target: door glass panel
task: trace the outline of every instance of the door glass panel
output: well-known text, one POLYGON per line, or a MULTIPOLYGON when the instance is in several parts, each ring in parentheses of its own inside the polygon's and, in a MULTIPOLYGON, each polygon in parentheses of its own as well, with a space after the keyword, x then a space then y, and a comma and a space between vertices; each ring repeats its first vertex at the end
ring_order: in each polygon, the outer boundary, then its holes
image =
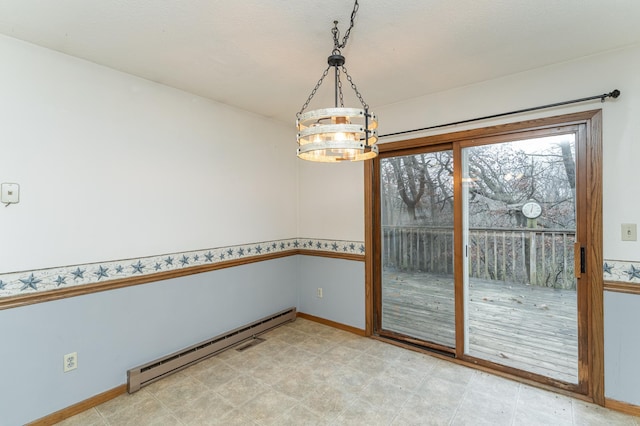
POLYGON ((453 156, 451 150, 380 159, 382 276, 381 295, 381 327, 384 331, 452 348, 455 344, 453 227, 453 156))
POLYGON ((576 283, 574 276, 574 246, 576 231, 576 200, 575 135, 563 135, 472 147, 463 149, 463 219, 465 255, 464 276, 465 310, 465 354, 497 363, 571 383, 578 383, 578 331, 576 283))

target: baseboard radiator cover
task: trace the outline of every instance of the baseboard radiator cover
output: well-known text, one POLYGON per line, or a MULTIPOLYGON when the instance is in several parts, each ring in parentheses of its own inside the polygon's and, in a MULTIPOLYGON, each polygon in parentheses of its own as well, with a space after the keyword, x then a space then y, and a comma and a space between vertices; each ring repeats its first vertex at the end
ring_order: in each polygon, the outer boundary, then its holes
POLYGON ((292 307, 233 330, 155 360, 127 371, 127 391, 131 394, 143 387, 174 373, 241 343, 254 338, 258 335, 286 323, 296 319, 296 308, 292 307))

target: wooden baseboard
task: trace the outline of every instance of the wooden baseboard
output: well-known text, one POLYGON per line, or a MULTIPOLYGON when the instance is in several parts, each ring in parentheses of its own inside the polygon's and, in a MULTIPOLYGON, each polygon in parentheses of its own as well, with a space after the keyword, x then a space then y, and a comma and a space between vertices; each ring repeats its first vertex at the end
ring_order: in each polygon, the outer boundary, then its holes
POLYGON ((97 395, 66 408, 46 416, 27 424, 27 426, 44 426, 53 425, 96 406, 115 398, 120 395, 125 394, 128 386, 124 384, 117 387, 97 395))
POLYGON ((297 317, 305 319, 319 323, 329 326, 356 334, 360 336, 366 336, 365 330, 354 327, 322 318, 301 312, 297 312, 297 317))
POLYGON ((607 398, 605 398, 605 407, 608 408, 628 414, 636 416, 640 416, 640 406, 607 398))

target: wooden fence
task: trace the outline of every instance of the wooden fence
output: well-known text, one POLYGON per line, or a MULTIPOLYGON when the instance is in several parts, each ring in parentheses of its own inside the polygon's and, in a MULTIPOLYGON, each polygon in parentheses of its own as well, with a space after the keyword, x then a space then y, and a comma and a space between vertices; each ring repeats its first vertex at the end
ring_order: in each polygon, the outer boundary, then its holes
MULTIPOLYGON (((508 282, 522 283, 539 286, 567 289, 575 289, 574 268, 574 252, 575 230, 560 230, 513 228, 509 229, 491 228, 470 228, 467 247, 468 272, 471 277, 508 282)), ((452 228, 438 227, 395 226, 382 226, 382 260, 385 268, 411 272, 425 272, 439 274, 453 274, 454 265, 453 260, 454 245, 452 228)))

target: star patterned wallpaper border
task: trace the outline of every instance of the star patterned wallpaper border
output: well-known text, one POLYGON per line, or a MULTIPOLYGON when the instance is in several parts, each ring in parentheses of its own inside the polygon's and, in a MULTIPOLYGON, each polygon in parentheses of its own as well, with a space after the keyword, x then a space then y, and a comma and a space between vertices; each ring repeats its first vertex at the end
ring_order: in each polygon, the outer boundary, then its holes
POLYGON ((247 258, 251 258, 295 250, 308 250, 333 253, 365 255, 364 242, 318 239, 286 239, 176 253, 131 259, 94 263, 11 273, 0 273, 0 298, 97 283, 156 273, 183 269, 191 267, 247 258))
MULTIPOLYGON (((365 255, 365 243, 358 241, 311 239, 287 239, 223 247, 123 260, 111 261, 19 272, 0 274, 0 298, 97 283, 155 273, 182 269, 202 265, 259 256, 265 256, 275 253, 302 249, 321 252, 365 255)), ((605 281, 611 281, 636 284, 640 285, 640 262, 606 260, 603 265, 603 277, 605 281)))
POLYGON ((640 286, 640 262, 609 260, 605 260, 603 267, 603 276, 605 281, 610 281, 626 283, 639 284, 640 286))

